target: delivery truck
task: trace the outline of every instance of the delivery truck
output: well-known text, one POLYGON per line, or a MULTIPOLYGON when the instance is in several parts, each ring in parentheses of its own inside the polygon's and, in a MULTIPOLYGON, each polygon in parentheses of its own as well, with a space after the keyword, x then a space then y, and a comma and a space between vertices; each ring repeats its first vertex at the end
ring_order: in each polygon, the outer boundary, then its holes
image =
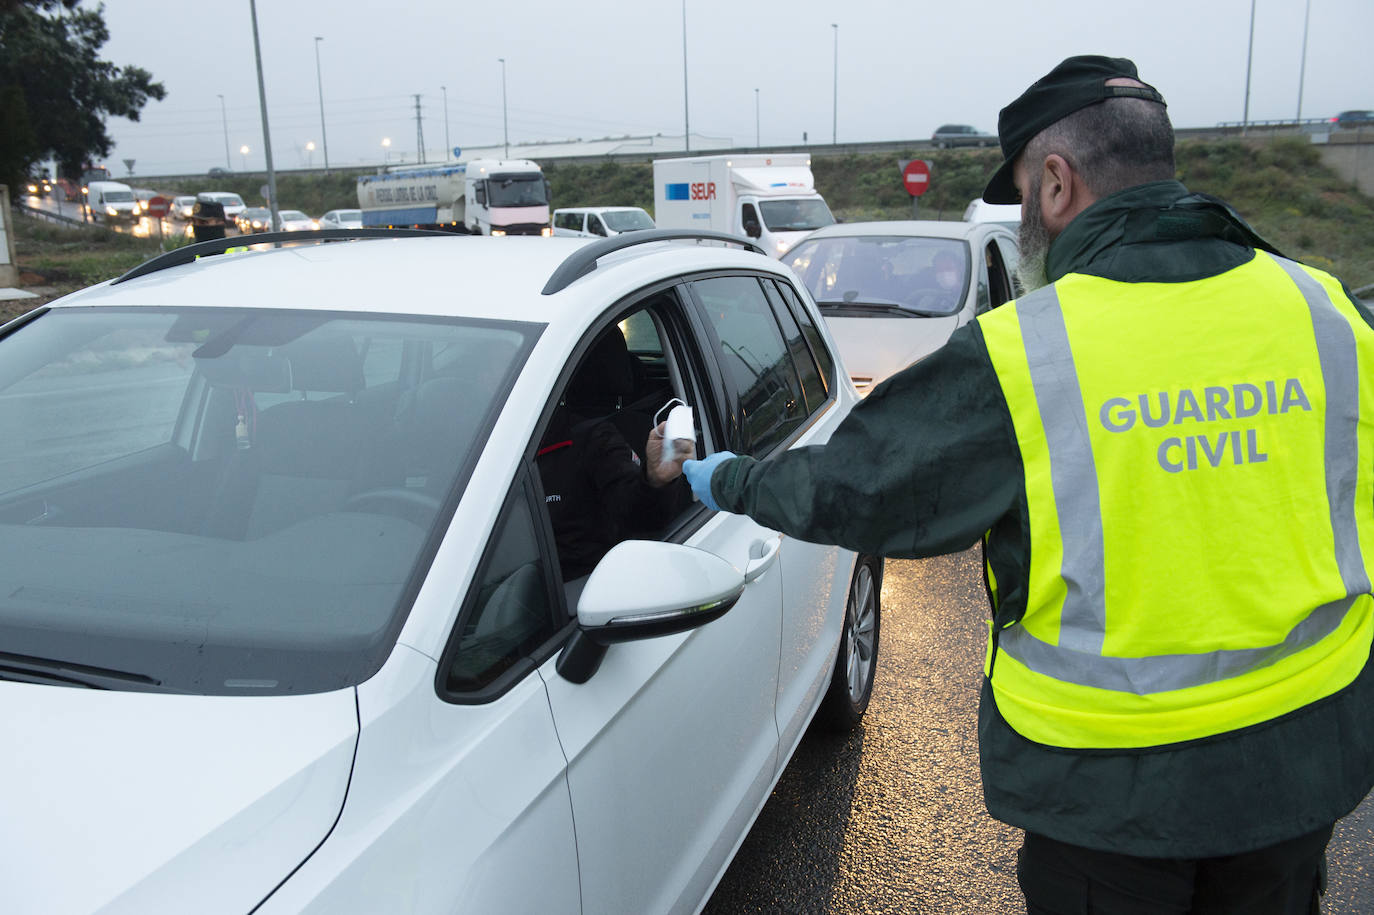
POLYGON ((724 155, 662 159, 653 161, 655 223, 660 228, 704 228, 754 238, 771 256, 780 257, 807 232, 836 222, 824 200, 815 189, 809 154, 724 155))
POLYGON ((357 194, 364 227, 419 227, 486 235, 550 235, 549 185, 538 164, 528 160, 475 159, 470 162, 396 168, 380 174, 359 176, 357 194))

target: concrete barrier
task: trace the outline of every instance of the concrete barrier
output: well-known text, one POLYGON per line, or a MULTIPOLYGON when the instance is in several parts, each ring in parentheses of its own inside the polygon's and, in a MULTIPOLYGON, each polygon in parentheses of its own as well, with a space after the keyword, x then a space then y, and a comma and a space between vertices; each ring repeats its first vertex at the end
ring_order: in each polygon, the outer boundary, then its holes
POLYGON ((0 185, 0 287, 10 287, 18 285, 17 257, 15 247, 14 237, 9 225, 10 201, 8 185, 0 185))

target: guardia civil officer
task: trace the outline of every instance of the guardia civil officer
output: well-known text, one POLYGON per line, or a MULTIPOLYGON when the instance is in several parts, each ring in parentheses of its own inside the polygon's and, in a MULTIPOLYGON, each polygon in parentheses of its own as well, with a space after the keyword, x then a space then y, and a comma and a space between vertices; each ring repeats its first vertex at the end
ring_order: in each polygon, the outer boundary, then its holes
POLYGON ((1224 204, 1174 181, 1173 135, 1163 99, 1126 60, 1086 55, 1065 60, 1001 112, 998 132, 1005 159, 982 195, 988 203, 1022 203, 1020 274, 1028 293, 957 331, 944 348, 874 389, 826 444, 759 461, 723 453, 685 467, 701 499, 794 536, 900 558, 959 551, 982 539, 994 616, 980 709, 980 752, 986 804, 994 817, 1027 831, 1017 870, 1029 912, 1315 912, 1332 823, 1355 807, 1374 784, 1374 674, 1369 665, 1374 619, 1374 334, 1370 317, 1333 277, 1280 256, 1224 204))

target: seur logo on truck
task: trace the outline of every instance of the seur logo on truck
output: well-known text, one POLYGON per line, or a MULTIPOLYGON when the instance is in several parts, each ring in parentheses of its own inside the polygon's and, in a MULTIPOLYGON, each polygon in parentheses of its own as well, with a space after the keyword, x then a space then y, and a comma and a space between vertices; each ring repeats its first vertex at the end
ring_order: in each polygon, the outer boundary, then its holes
POLYGON ((671 201, 704 200, 716 200, 716 182, 706 182, 690 183, 683 182, 665 184, 665 199, 671 201))

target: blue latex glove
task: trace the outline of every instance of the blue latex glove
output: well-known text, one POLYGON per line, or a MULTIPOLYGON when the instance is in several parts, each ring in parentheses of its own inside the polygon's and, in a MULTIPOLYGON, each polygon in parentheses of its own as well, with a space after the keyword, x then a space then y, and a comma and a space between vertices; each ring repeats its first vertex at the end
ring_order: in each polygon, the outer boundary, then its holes
POLYGON ((688 460, 683 463, 683 471, 694 493, 705 506, 716 511, 721 510, 711 494, 711 478, 718 465, 727 460, 737 457, 731 451, 719 451, 702 460, 688 460))

